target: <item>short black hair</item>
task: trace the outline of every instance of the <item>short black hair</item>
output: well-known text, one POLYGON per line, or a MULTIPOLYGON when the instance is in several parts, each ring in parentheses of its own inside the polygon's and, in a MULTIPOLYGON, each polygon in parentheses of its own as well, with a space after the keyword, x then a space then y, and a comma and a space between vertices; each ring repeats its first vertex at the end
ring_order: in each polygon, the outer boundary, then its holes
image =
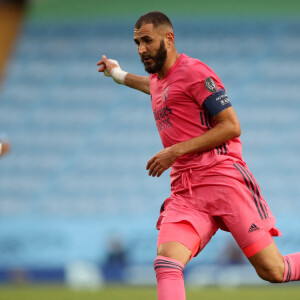
POLYGON ((167 25, 171 27, 173 30, 173 26, 170 20, 164 13, 157 11, 151 11, 153 12, 149 12, 141 16, 137 21, 135 25, 136 30, 137 29, 140 29, 142 25, 149 24, 153 24, 153 27, 156 28, 163 25, 167 25))

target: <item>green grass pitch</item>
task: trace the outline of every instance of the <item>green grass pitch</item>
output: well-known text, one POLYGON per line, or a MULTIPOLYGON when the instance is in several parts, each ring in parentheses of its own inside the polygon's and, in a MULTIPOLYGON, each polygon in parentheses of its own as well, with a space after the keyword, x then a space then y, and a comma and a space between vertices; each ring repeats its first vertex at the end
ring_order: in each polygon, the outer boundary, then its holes
MULTIPOLYGON (((110 286, 97 290, 92 291, 80 290, 78 291, 69 289, 63 286, 28 286, 0 286, 0 299, 3 300, 124 300, 153 300, 157 299, 155 287, 110 286)), ((300 286, 288 284, 284 286, 280 285, 271 285, 255 287, 223 288, 218 287, 202 288, 187 288, 187 300, 220 300, 279 300, 285 299, 294 300, 300 300, 300 286)))

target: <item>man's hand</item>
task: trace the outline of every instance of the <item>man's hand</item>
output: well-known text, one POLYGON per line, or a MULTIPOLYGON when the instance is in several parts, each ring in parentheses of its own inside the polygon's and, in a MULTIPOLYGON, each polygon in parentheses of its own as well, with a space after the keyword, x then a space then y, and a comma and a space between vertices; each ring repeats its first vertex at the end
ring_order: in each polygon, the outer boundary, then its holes
POLYGON ((108 59, 104 54, 102 57, 102 60, 97 63, 98 67, 99 65, 100 67, 98 70, 98 72, 103 72, 105 76, 112 77, 116 83, 120 84, 124 84, 124 82, 125 78, 128 73, 122 70, 119 65, 117 61, 112 59, 108 59))
POLYGON ((116 60, 109 59, 104 55, 103 54, 102 59, 102 60, 97 63, 97 65, 101 67, 99 67, 98 72, 103 72, 105 76, 111 77, 115 80, 114 81, 120 84, 124 84, 129 87, 136 89, 147 94, 150 94, 149 80, 149 76, 141 76, 128 73, 122 70, 116 60), (126 83, 125 80, 125 76, 126 78, 126 83))
POLYGON ((170 167, 171 167, 178 157, 175 150, 174 151, 174 147, 169 147, 162 150, 156 154, 149 160, 147 164, 146 169, 149 170, 149 176, 156 177, 154 176, 160 177, 161 174, 170 167))
POLYGON ((102 55, 102 60, 97 63, 97 66, 101 66, 100 67, 98 70, 98 72, 104 72, 110 74, 110 73, 112 70, 114 68, 119 66, 117 62, 116 64, 113 60, 109 60, 105 55, 102 55))

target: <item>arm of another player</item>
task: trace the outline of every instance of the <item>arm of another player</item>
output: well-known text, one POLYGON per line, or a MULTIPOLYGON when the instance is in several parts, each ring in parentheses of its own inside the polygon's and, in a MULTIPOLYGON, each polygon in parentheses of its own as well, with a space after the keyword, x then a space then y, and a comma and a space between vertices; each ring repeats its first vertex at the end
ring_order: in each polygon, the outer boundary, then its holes
POLYGON ((101 67, 98 70, 98 72, 103 72, 105 76, 108 76, 113 78, 116 83, 120 84, 124 84, 129 87, 136 89, 147 94, 150 94, 149 80, 149 76, 141 76, 129 73, 126 72, 121 69, 117 61, 115 60, 109 59, 104 55, 103 54, 102 58, 103 59, 96 64, 101 67))
POLYGON ((188 154, 208 151, 221 145, 229 140, 240 136, 241 132, 239 121, 234 111, 233 107, 229 107, 217 114, 214 118, 216 125, 211 129, 206 132, 202 135, 174 145, 170 147, 164 149, 159 152, 151 158, 148 162, 146 169, 149 170, 149 176, 156 176, 158 177, 173 164, 178 157, 188 154))
POLYGON ((8 153, 9 152, 11 148, 10 143, 6 142, 1 142, 0 140, 0 155, 1 157, 8 153))

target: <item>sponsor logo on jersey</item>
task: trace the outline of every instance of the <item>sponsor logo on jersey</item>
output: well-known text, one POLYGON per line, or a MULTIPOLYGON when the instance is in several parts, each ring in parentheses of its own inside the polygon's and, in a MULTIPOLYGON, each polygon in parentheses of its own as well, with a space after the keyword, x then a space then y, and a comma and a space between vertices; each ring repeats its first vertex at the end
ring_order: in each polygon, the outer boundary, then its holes
POLYGON ((213 93, 217 92, 217 87, 214 81, 211 77, 207 77, 209 78, 206 78, 205 82, 205 86, 207 90, 213 93))
POLYGON ((172 111, 170 107, 168 106, 165 107, 159 110, 155 110, 154 113, 155 120, 158 121, 163 119, 169 115, 170 114, 172 114, 172 111))
POLYGON ((159 110, 156 110, 152 113, 154 113, 154 117, 157 122, 157 126, 159 131, 166 129, 172 126, 170 119, 168 116, 172 114, 172 109, 168 106, 165 107, 159 110))

